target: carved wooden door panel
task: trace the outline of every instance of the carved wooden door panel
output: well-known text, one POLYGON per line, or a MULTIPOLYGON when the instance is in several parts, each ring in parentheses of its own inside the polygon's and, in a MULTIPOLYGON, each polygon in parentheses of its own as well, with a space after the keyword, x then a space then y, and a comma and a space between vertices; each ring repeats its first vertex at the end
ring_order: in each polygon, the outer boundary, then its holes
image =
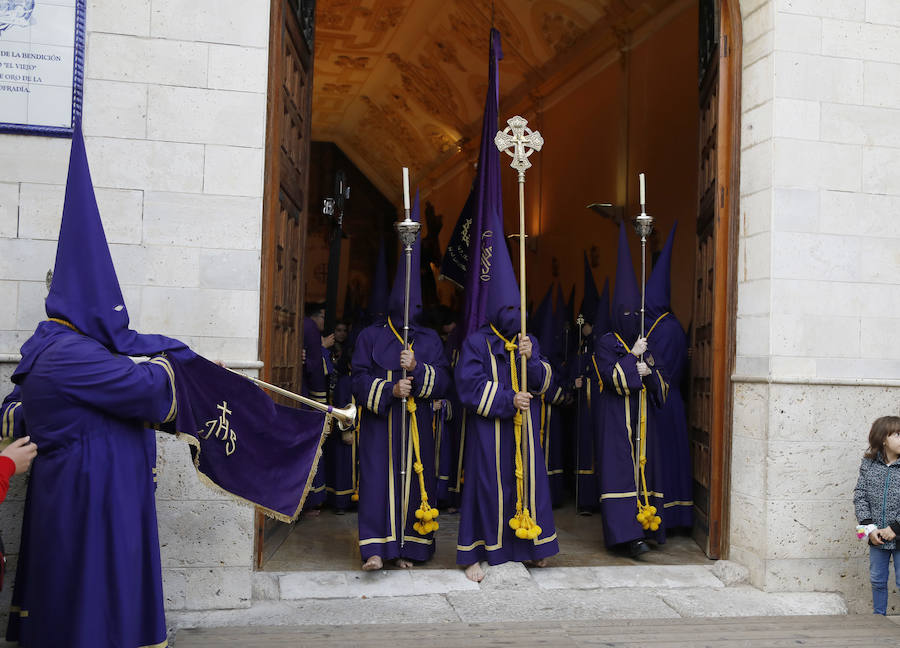
POLYGON ((738 0, 701 0, 699 38, 700 107, 698 191, 697 248, 691 341, 691 364, 688 418, 694 486, 694 537, 710 558, 727 557, 727 539, 731 411, 731 376, 734 358, 734 326, 738 176, 739 128, 739 88, 740 46, 732 48, 731 43, 741 44, 738 0))
MULTIPOLYGON (((302 375, 300 357, 302 346, 302 325, 304 294, 304 250, 306 242, 312 84, 314 0, 272 0, 270 16, 269 69, 266 142, 265 189, 263 213, 260 318, 260 358, 263 362, 262 376, 267 381, 294 392, 300 392, 302 375)), ((273 521, 257 512, 257 568, 272 553, 286 533, 288 526, 273 521)), ((274 394, 275 400, 293 406, 297 404, 274 394)))

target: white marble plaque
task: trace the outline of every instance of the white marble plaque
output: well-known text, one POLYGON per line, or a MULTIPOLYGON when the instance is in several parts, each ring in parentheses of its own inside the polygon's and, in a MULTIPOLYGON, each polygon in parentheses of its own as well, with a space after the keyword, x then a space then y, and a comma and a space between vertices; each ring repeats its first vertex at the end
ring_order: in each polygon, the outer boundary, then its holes
POLYGON ((84 51, 84 0, 0 0, 0 132, 26 132, 38 134, 61 135, 70 133, 73 126, 73 120, 80 112, 84 51))

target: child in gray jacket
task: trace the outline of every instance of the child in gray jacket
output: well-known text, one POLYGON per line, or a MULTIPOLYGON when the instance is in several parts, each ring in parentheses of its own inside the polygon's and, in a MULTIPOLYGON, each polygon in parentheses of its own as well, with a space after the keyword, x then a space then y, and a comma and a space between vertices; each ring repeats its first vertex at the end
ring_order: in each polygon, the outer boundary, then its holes
POLYGON ((900 555, 896 539, 900 532, 900 444, 900 416, 884 416, 874 422, 869 434, 869 447, 863 457, 854 494, 854 502, 856 517, 859 522, 858 533, 860 537, 868 536, 870 551, 870 579, 873 595, 873 610, 875 614, 886 615, 888 595, 887 585, 891 556, 894 555, 894 570, 897 584, 900 588, 900 572, 897 568, 897 560, 900 555))

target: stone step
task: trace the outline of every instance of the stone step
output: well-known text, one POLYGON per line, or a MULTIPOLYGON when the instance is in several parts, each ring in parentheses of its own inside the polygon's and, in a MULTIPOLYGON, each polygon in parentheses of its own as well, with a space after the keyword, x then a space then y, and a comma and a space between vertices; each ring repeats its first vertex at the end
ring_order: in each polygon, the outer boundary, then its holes
POLYGON ((486 578, 479 584, 468 580, 461 569, 386 569, 372 572, 344 571, 255 572, 253 576, 253 600, 290 600, 445 594, 456 591, 477 591, 489 589, 578 589, 653 588, 663 589, 686 588, 708 588, 715 589, 746 582, 746 571, 733 563, 730 570, 720 561, 709 566, 704 565, 573 567, 530 569, 517 562, 485 568, 486 578))
POLYGON ((346 626, 265 627, 248 629, 222 628, 184 630, 178 634, 176 648, 225 648, 231 646, 246 648, 298 647, 335 648, 350 646, 365 646, 369 648, 410 648, 426 645, 467 648, 488 648, 500 645, 551 645, 557 648, 585 648, 589 646, 676 648, 695 648, 699 646, 722 648, 805 646, 844 648, 859 643, 862 636, 870 643, 892 643, 896 637, 897 626, 891 620, 870 615, 851 616, 759 617, 684 619, 652 619, 533 622, 526 623, 510 622, 486 624, 451 623, 420 625, 413 629, 389 624, 346 626))
POLYGON ((167 616, 171 636, 181 628, 213 628, 247 626, 301 626, 327 624, 338 626, 365 624, 497 623, 518 620, 537 622, 588 621, 599 619, 664 619, 848 614, 846 603, 839 594, 814 592, 766 593, 746 584, 746 570, 726 560, 707 565, 602 567, 528 569, 517 562, 486 568, 486 576, 480 585, 467 580, 460 570, 419 569, 370 572, 258 572, 254 574, 254 599, 249 609, 202 611, 172 611, 167 616))

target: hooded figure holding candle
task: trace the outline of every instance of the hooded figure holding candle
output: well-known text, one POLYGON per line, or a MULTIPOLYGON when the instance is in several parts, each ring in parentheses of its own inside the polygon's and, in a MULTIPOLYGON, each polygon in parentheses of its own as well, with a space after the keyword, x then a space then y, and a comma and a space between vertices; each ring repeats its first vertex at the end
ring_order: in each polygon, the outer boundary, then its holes
POLYGON ((604 539, 607 546, 621 548, 634 558, 649 550, 644 540, 651 537, 661 543, 665 537, 660 527, 663 508, 660 458, 656 456, 657 442, 657 424, 651 406, 663 407, 669 390, 665 371, 645 337, 641 337, 641 292, 635 277, 624 224, 620 225, 617 266, 612 312, 613 330, 597 339, 593 360, 595 373, 603 386, 595 409, 599 471, 599 493, 604 539))
MULTIPOLYGON (((359 431, 359 496, 358 509, 359 543, 364 571, 381 569, 385 560, 396 560, 399 567, 409 568, 413 562, 429 560, 435 551, 434 531, 437 527, 436 484, 431 400, 445 397, 450 389, 451 375, 441 339, 433 330, 421 325, 422 300, 419 277, 420 241, 418 237, 412 247, 409 295, 409 350, 404 350, 403 335, 405 292, 405 263, 399 263, 388 305, 388 318, 361 330, 352 355, 352 390, 362 414, 359 431), (401 420, 403 397, 407 397, 406 428, 401 420), (401 438, 405 429, 408 436, 405 444, 401 438), (401 378, 404 368, 408 377, 401 378), (405 446, 406 456, 400 456, 405 446)), ((419 202, 417 194, 410 219, 419 222, 419 202)))

